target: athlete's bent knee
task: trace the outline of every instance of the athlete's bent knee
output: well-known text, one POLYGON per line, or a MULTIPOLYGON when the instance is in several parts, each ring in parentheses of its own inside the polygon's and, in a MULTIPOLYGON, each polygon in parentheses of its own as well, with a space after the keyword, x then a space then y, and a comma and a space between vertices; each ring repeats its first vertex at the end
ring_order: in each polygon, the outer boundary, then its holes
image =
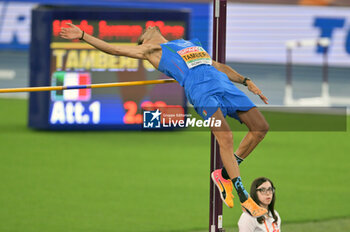
POLYGON ((265 120, 263 124, 262 123, 261 131, 266 135, 270 128, 269 125, 265 120))
POLYGON ((269 130, 269 125, 266 121, 260 125, 259 124, 259 128, 254 132, 254 137, 259 141, 263 140, 269 130))

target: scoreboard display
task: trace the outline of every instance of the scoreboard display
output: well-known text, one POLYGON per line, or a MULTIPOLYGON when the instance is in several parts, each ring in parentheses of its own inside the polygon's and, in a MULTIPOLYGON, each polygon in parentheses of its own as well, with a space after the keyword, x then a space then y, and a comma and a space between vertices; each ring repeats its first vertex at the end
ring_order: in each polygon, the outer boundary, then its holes
MULTIPOLYGON (((78 40, 66 40, 59 37, 59 33, 62 27, 68 27, 67 23, 72 23, 88 33, 113 45, 121 46, 130 45, 137 46, 137 40, 145 28, 152 26, 158 26, 163 36, 169 40, 188 38, 189 13, 182 11, 164 11, 112 9, 80 8, 71 8, 40 6, 32 11, 32 40, 30 54, 30 86, 63 86, 118 82, 163 79, 169 78, 155 69, 148 61, 119 56, 114 56, 101 52, 85 42, 78 40)), ((82 89, 31 93, 29 103, 29 126, 38 129, 69 130, 80 129, 141 129, 143 120, 142 113, 144 109, 150 110, 169 107, 175 109, 180 113, 186 112, 186 102, 183 89, 177 82, 168 84, 90 89, 82 89)))

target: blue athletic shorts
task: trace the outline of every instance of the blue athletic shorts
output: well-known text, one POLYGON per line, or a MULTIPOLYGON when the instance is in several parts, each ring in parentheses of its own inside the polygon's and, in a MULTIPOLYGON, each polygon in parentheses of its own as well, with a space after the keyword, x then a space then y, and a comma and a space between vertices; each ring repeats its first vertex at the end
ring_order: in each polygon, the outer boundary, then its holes
POLYGON ((205 120, 210 117, 220 108, 224 116, 229 116, 234 118, 241 122, 236 111, 247 111, 252 108, 256 107, 254 103, 228 79, 227 75, 221 72, 217 71, 214 67, 206 65, 201 65, 192 70, 191 71, 190 80, 186 81, 184 86, 187 98, 194 107, 197 113, 205 120))

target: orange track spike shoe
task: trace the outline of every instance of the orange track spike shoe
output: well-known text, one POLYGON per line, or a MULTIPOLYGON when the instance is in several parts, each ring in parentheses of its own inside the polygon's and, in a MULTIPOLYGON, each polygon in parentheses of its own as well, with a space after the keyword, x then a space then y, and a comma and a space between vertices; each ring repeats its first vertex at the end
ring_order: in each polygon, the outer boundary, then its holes
POLYGON ((213 171, 211 175, 211 177, 213 181, 217 187, 220 193, 220 196, 223 201, 229 208, 233 208, 234 204, 233 197, 234 199, 233 193, 232 195, 233 188, 233 184, 231 180, 228 180, 223 178, 221 173, 222 169, 216 169, 218 170, 213 171))
POLYGON ((249 197, 245 202, 241 203, 242 209, 248 213, 253 217, 257 218, 262 216, 268 213, 267 209, 263 208, 256 204, 256 203, 249 195, 249 197))

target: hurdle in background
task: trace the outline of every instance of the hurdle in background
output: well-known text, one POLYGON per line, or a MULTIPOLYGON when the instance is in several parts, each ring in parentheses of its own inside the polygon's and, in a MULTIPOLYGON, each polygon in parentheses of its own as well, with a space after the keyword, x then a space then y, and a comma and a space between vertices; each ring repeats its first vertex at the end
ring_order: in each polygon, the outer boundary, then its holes
POLYGON ((328 75, 328 53, 330 42, 329 38, 320 38, 318 39, 312 39, 292 40, 286 41, 286 84, 285 91, 284 104, 288 106, 329 106, 330 104, 329 90, 328 75), (321 97, 307 98, 302 98, 297 100, 293 98, 292 75, 293 58, 292 60, 293 49, 305 47, 309 47, 312 46, 322 46, 324 50, 323 51, 322 76, 322 88, 321 97))
POLYGON ((319 38, 317 39, 310 39, 292 40, 286 41, 286 82, 284 102, 285 106, 322 106, 343 105, 350 105, 350 97, 331 97, 329 93, 329 70, 328 59, 330 42, 329 38, 319 38), (292 80, 292 76, 293 58, 292 60, 293 49, 305 47, 310 47, 313 46, 321 46, 325 49, 323 50, 322 73, 322 89, 320 97, 306 98, 294 99, 293 96, 292 80))

